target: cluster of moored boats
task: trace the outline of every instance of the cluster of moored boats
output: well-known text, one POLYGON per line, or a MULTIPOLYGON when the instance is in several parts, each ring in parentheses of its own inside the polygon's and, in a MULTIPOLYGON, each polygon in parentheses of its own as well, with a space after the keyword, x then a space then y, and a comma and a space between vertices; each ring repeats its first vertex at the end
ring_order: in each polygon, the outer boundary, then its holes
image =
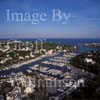
POLYGON ((36 64, 31 67, 29 67, 31 68, 27 70, 28 73, 32 73, 30 72, 35 71, 41 73, 39 74, 43 73, 48 75, 59 76, 57 75, 62 76, 63 74, 63 70, 58 69, 57 70, 55 66, 57 66, 61 68, 65 68, 66 66, 66 69, 69 69, 65 72, 68 73, 67 71, 70 70, 69 72, 71 72, 71 67, 70 67, 66 65, 66 61, 68 61, 67 57, 62 56, 64 57, 57 56, 52 58, 51 58, 47 60, 41 62, 42 65, 36 64), (49 66, 47 65, 53 66, 51 68, 46 66, 49 66))
POLYGON ((53 75, 61 75, 62 74, 61 70, 54 69, 50 69, 50 68, 44 66, 40 66, 37 64, 33 66, 29 69, 31 70, 28 69, 27 72, 30 73, 31 73, 33 69, 33 71, 38 71, 46 74, 53 75))
MULTIPOLYGON (((66 68, 71 70, 71 67, 68 67, 68 65, 66 65, 66 61, 68 64, 69 59, 68 61, 69 55, 68 57, 64 55, 62 56, 57 56, 47 59, 49 60, 44 60, 41 62, 39 62, 43 65, 36 64, 30 67, 25 71, 28 73, 30 73, 34 71, 39 72, 41 73, 39 74, 43 73, 49 75, 57 76, 58 75, 62 76, 63 71, 61 70, 60 70, 62 67, 62 69, 66 67, 66 68), (53 66, 51 68, 49 67, 48 66, 48 65, 53 66), (58 69, 55 67, 59 67, 60 69, 58 69)), ((34 59, 29 61, 24 62, 17 64, 15 64, 10 67, 3 69, 4 70, 9 70, 11 68, 17 68, 23 65, 32 63, 32 62, 42 59, 42 57, 38 57, 34 59)))
POLYGON ((50 61, 43 61, 42 64, 44 64, 56 66, 62 67, 65 66, 65 63, 60 62, 56 62, 52 61, 54 62, 50 61))

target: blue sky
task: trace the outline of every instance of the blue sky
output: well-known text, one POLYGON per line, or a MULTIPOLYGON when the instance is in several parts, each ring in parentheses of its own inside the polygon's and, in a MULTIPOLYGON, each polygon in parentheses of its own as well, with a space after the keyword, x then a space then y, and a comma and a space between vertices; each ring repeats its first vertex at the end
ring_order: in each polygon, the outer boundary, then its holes
POLYGON ((53 38, 51 37, 56 38, 100 38, 100 0, 0 0, 0 38, 53 38), (9 9, 13 12, 22 12, 20 13, 28 12, 31 14, 35 11, 40 12, 38 13, 46 12, 48 16, 48 20, 45 22, 41 22, 38 24, 31 24, 31 22, 7 22, 6 17, 6 10, 9 9), (62 24, 62 21, 58 22, 55 23, 51 21, 52 17, 52 10, 54 9, 58 9, 67 14, 70 13, 71 15, 67 23, 66 24, 62 24))

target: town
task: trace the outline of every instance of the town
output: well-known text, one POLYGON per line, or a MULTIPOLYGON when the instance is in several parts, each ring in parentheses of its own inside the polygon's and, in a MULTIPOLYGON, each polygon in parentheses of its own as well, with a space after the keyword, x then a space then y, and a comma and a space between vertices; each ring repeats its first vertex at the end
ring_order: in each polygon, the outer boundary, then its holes
POLYGON ((14 40, 10 40, 10 41, 9 45, 4 45, 9 41, 1 41, 1 45, 0 52, 1 52, 0 59, 0 84, 0 94, 1 94, 0 98, 10 100, 26 100, 27 97, 30 100, 46 100, 50 99, 49 100, 55 99, 53 100, 61 100, 67 95, 71 94, 77 87, 84 86, 84 80, 85 82, 87 76, 92 75, 92 74, 87 71, 85 73, 84 71, 74 67, 74 66, 70 64, 70 60, 78 54, 74 53, 74 52, 77 48, 76 46, 64 45, 57 44, 53 43, 49 43, 38 40, 32 43, 27 43, 28 45, 26 48, 26 42, 14 40), (31 45, 34 44, 35 44, 35 48, 31 45), (19 44, 20 42, 20 46, 18 44, 17 46, 17 42, 19 44), (20 48, 19 50, 18 45, 20 48))

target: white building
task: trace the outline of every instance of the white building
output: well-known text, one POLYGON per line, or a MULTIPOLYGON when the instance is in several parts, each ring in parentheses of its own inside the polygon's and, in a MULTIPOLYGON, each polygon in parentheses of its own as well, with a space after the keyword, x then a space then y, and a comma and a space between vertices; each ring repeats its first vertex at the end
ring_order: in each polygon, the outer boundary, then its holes
POLYGON ((85 58, 84 61, 88 63, 94 64, 96 62, 94 61, 90 58, 85 58))

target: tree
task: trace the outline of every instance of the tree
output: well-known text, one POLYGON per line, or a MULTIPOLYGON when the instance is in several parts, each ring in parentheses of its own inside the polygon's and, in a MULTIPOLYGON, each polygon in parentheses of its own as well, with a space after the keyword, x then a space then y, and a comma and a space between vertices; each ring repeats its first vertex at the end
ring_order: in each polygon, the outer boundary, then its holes
POLYGON ((4 99, 5 100, 6 100, 6 94, 10 92, 10 90, 11 92, 13 88, 10 83, 6 82, 2 82, 4 83, 1 83, 0 88, 0 94, 3 95, 4 99))

